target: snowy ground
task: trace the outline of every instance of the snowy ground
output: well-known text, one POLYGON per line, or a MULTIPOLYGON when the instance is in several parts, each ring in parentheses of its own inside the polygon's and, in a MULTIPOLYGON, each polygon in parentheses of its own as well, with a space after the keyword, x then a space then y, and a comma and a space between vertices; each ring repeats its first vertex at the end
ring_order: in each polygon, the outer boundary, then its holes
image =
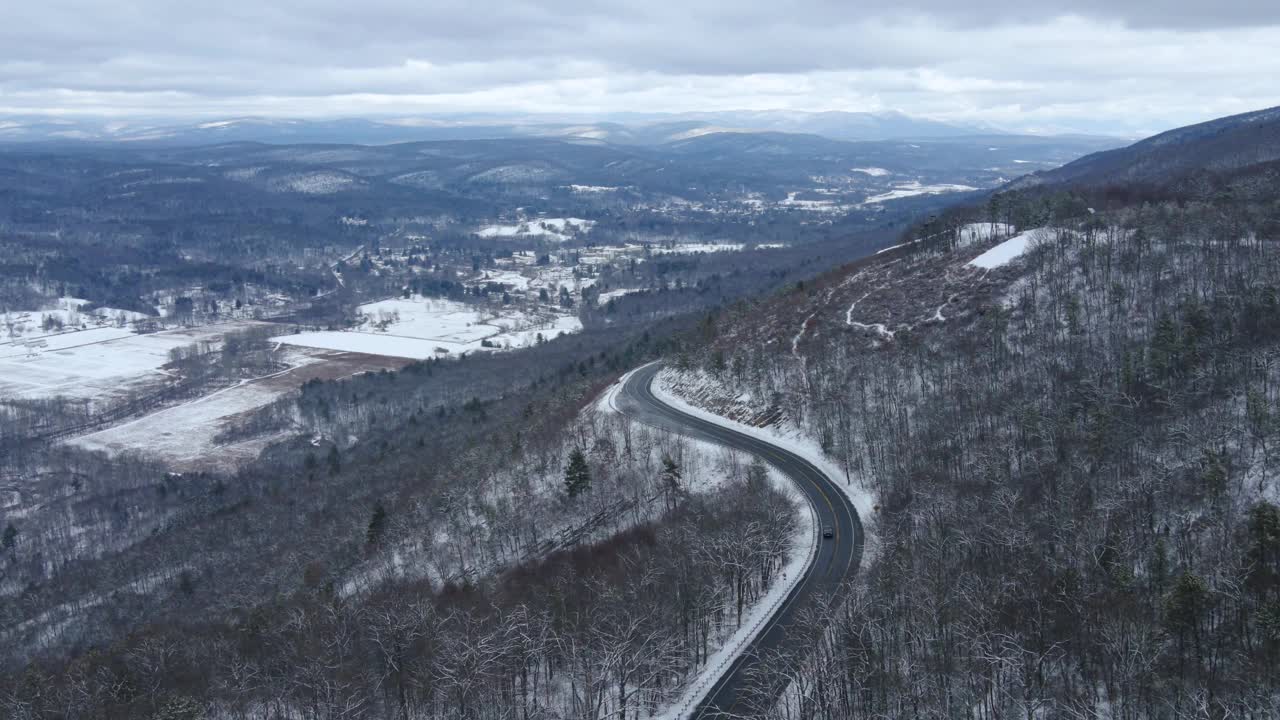
POLYGON ((541 237, 548 240, 562 242, 567 240, 577 233, 588 233, 595 222, 579 218, 537 218, 513 224, 497 224, 484 227, 477 231, 477 235, 487 238, 516 237, 541 237))
MULTIPOLYGON (((730 637, 726 638, 677 700, 652 716, 659 720, 684 720, 711 690, 726 668, 737 659, 786 599, 791 590, 798 584, 812 562, 817 549, 818 539, 814 511, 804 502, 805 511, 799 514, 788 559, 782 570, 781 578, 759 599, 744 612, 741 625, 730 637)), ((774 487, 792 497, 794 502, 803 503, 803 499, 790 480, 770 466, 769 478, 774 487)))
POLYGON ((456 356, 469 352, 520 348, 535 344, 539 335, 545 340, 580 331, 581 323, 576 316, 549 309, 498 308, 491 310, 453 301, 416 296, 411 299, 393 299, 362 305, 358 310, 365 320, 357 329, 342 331, 319 331, 280 336, 276 340, 289 345, 416 359, 456 356))
POLYGON ((29 398, 62 396, 87 399, 106 399, 120 396, 140 386, 162 378, 170 350, 200 341, 217 342, 225 332, 255 325, 252 320, 138 335, 131 328, 99 327, 44 336, 34 340, 11 340, 0 343, 0 396, 29 398))
POLYGON ((959 232, 958 243, 959 247, 965 247, 971 244, 979 244, 992 241, 1002 237, 1008 237, 1013 231, 1013 226, 1005 223, 972 223, 962 227, 959 232))
MULTIPOLYGON (((167 368, 171 350, 204 341, 217 347, 226 333, 268 324, 247 320, 139 334, 131 326, 118 327, 114 320, 97 325, 97 316, 76 312, 74 300, 65 306, 38 312, 59 317, 69 329, 58 332, 42 329, 38 313, 10 313, 14 339, 0 340, 0 398, 43 398, 60 396, 100 403, 122 399, 132 393, 146 393, 171 377, 167 368)), ((313 378, 331 379, 369 370, 394 369, 406 364, 399 356, 381 357, 298 347, 285 353, 290 369, 265 377, 246 381, 180 405, 167 407, 91 434, 68 439, 68 444, 115 453, 132 451, 167 460, 180 469, 217 465, 228 468, 255 455, 270 438, 228 447, 214 447, 213 439, 232 417, 263 406, 313 378)), ((487 328, 492 332, 501 332, 514 343, 533 342, 524 325, 507 318, 509 329, 487 328)))
POLYGON ((654 255, 705 253, 739 251, 743 250, 745 246, 740 243, 715 243, 705 242, 703 243, 681 243, 660 246, 656 245, 649 248, 649 252, 654 255))
POLYGON ((403 365, 403 361, 356 356, 345 353, 308 349, 298 349, 286 352, 285 360, 291 367, 286 370, 248 380, 179 405, 173 406, 103 430, 71 439, 67 443, 87 449, 111 453, 134 452, 165 461, 174 469, 180 471, 217 468, 230 471, 244 461, 251 460, 276 437, 260 437, 227 445, 215 445, 214 438, 235 417, 255 410, 281 397, 311 379, 335 379, 382 368, 395 369, 403 365))
POLYGON ((62 298, 55 302, 57 306, 39 310, 22 310, 0 313, 0 336, 7 342, 20 342, 62 333, 95 328, 125 328, 129 323, 149 317, 143 313, 112 308, 99 308, 90 312, 84 309, 91 301, 75 298, 62 298))
MULTIPOLYGON (((849 477, 839 466, 827 458, 816 441, 806 436, 800 429, 793 426, 780 427, 776 426, 758 427, 731 420, 691 403, 687 397, 701 385, 706 383, 706 379, 685 377, 669 368, 664 368, 657 376, 653 387, 654 395, 663 401, 687 413, 759 438, 784 448, 806 459, 834 481, 848 498, 863 521, 864 527, 870 533, 869 526, 876 503, 875 495, 863 488, 859 479, 849 477)), ((869 536, 867 546, 871 545, 869 536)))
POLYGON ((863 204, 873 204, 920 195, 972 191, 978 188, 959 184, 944 184, 924 185, 917 181, 898 184, 892 190, 866 198, 863 204))
MULTIPOLYGON (((622 497, 637 491, 644 506, 636 515, 628 513, 579 543, 602 539, 660 512, 662 503, 650 491, 627 485, 649 469, 660 467, 665 456, 675 458, 681 466, 683 487, 691 493, 712 492, 742 476, 751 459, 747 454, 629 421, 614 408, 612 400, 625 378, 609 388, 583 410, 565 434, 565 456, 581 436, 610 438, 614 447, 629 446, 633 450, 619 457, 615 469, 627 481, 608 490, 622 497)), ((458 549, 459 539, 439 528, 432 535, 416 536, 377 561, 358 567, 338 587, 343 597, 370 591, 389 579, 428 579, 437 586, 462 576, 489 574, 520 560, 533 546, 521 547, 516 554, 498 557, 473 553, 477 546, 470 538, 458 549)), ((558 468, 548 469, 540 458, 518 458, 492 475, 474 478, 479 505, 461 512, 470 513, 463 522, 473 522, 478 527, 494 523, 494 513, 508 513, 514 500, 513 488, 522 488, 518 501, 522 517, 538 517, 538 540, 553 540, 578 527, 584 519, 581 510, 564 505, 562 478, 558 468), (495 509, 491 513, 476 510, 481 505, 495 509)), ((776 476, 784 493, 791 497, 791 482, 776 476)))
MULTIPOLYGON (((492 267, 485 268, 463 281, 469 287, 489 287, 499 285, 516 300, 522 298, 528 303, 539 303, 541 291, 546 290, 549 301, 556 302, 561 288, 567 290, 575 302, 583 300, 583 291, 596 284, 598 276, 610 265, 624 269, 632 263, 644 263, 653 256, 742 251, 748 248, 742 243, 705 241, 700 242, 668 237, 638 235, 634 240, 619 244, 553 249, 545 254, 546 262, 539 264, 540 251, 518 251, 507 257, 496 258, 492 267)), ((644 289, 619 287, 616 274, 599 301, 602 305, 610 299, 644 289)), ((787 247, 782 243, 754 244, 754 250, 769 250, 787 247)))
POLYGON ((621 289, 608 291, 600 293, 597 297, 597 304, 602 306, 607 304, 611 300, 635 293, 644 291, 644 288, 632 288, 628 289, 621 289))
POLYGON ((572 184, 565 187, 576 193, 587 194, 597 194, 610 192, 614 192, 624 189, 616 186, 600 186, 572 184))
POLYGON ((800 209, 812 212, 820 212, 831 213, 846 212, 850 206, 839 204, 831 200, 804 200, 796 199, 800 192, 789 192, 785 200, 779 202, 779 206, 786 208, 800 209))
POLYGON ((995 246, 970 261, 970 265, 985 269, 992 269, 1004 266, 1023 254, 1042 238, 1043 232, 1037 229, 1022 233, 995 246))

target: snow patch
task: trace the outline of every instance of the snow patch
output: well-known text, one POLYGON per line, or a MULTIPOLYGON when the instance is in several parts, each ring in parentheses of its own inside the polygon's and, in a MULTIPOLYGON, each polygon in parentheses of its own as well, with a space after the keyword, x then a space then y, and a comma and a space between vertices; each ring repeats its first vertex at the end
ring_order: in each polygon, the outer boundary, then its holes
POLYGON ((925 185, 916 180, 906 183, 898 184, 890 191, 869 197, 864 200, 864 204, 873 204, 921 195, 974 191, 979 188, 960 184, 941 184, 925 185))
POLYGON ((573 192, 583 194, 596 194, 612 192, 616 192, 624 189, 617 186, 599 186, 572 184, 565 187, 573 192))
POLYGON ((1005 265, 1024 254, 1034 243, 1040 240, 1043 234, 1042 230, 1032 230, 1020 234, 993 247, 970 261, 968 265, 986 269, 994 269, 1005 265))
POLYGON ((510 308, 492 309, 453 301, 416 296, 411 299, 389 299, 359 306, 360 325, 353 330, 305 332, 277 337, 278 341, 285 344, 331 350, 416 359, 435 357, 455 357, 468 352, 519 348, 535 344, 540 334, 544 341, 581 331, 582 325, 576 316, 547 311, 510 308))
POLYGON ((315 195, 332 194, 353 188, 359 185, 356 179, 340 173, 325 171, 291 174, 273 180, 270 185, 271 190, 279 192, 292 192, 315 195))
POLYGON ((623 297, 630 294, 644 292, 644 288, 629 288, 613 290, 601 293, 597 297, 597 304, 602 306, 607 305, 610 300, 623 297))
POLYGON ((745 247, 742 243, 679 243, 668 247, 654 246, 649 246, 649 252, 655 255, 672 254, 711 253, 715 252, 740 251, 745 247))
POLYGON ((486 238, 505 238, 540 237, 559 242, 567 241, 576 233, 588 233, 594 225, 594 221, 571 217, 567 218, 540 218, 513 224, 497 224, 484 227, 477 231, 476 235, 486 238))

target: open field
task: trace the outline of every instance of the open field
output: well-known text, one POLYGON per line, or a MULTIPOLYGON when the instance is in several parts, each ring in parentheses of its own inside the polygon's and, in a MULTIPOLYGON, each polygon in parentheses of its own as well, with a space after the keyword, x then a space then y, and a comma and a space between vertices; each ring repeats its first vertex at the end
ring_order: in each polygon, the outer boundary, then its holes
MULTIPOLYGON (((153 390, 172 375, 166 367, 173 349, 203 342, 217 345, 228 332, 271 325, 254 321, 237 321, 151 333, 138 333, 131 328, 105 324, 100 326, 90 321, 85 328, 35 334, 39 325, 20 338, 0 342, 0 398, 31 399, 64 396, 100 405, 153 390)), ((262 407, 313 378, 335 379, 361 372, 400 368, 407 362, 401 358, 293 346, 285 352, 284 361, 290 368, 260 378, 250 379, 182 404, 163 408, 99 431, 67 439, 67 444, 114 453, 132 451, 171 462, 176 469, 217 468, 228 469, 256 455, 272 438, 261 438, 225 446, 215 446, 212 439, 237 416, 262 407)))
POLYGON ((56 300, 56 306, 40 310, 19 310, 0 313, 0 331, 6 341, 17 342, 30 341, 66 332, 99 328, 124 328, 128 323, 148 319, 147 315, 139 312, 105 307, 90 311, 83 309, 91 305, 87 300, 66 297, 56 300))
MULTIPOLYGON (((170 463, 176 470, 231 469, 257 455, 275 436, 262 437, 220 446, 213 439, 237 419, 276 400, 312 379, 340 379, 360 372, 401 369, 411 359, 457 356, 472 351, 517 348, 582 329, 577 317, 554 307, 485 309, 452 301, 418 298, 390 299, 361 306, 362 325, 351 331, 309 332, 277 336, 287 368, 261 377, 248 379, 181 404, 168 406, 103 429, 64 440, 70 445, 112 453, 135 452, 170 463)), ((132 328, 90 321, 73 329, 34 335, 35 328, 28 327, 21 338, 0 342, 0 397, 33 399, 63 396, 101 405, 152 390, 171 377, 170 351, 196 343, 219 344, 226 333, 256 327, 286 328, 253 321, 239 321, 141 334, 132 328)))
POLYGON ((407 363, 403 359, 297 347, 287 352, 285 360, 293 367, 264 377, 247 380, 186 403, 162 409, 131 421, 67 441, 82 448, 112 453, 137 452, 167 461, 175 470, 216 469, 228 470, 255 457, 266 445, 279 438, 272 435, 223 445, 214 444, 214 438, 232 421, 277 399, 312 379, 339 379, 363 372, 398 369, 407 363))
POLYGON ((390 299, 360 306, 365 322, 356 330, 307 332, 277 337, 281 343, 297 346, 416 359, 457 356, 467 352, 518 348, 536 344, 539 334, 545 340, 581 330, 581 323, 575 316, 547 309, 500 308, 492 311, 448 300, 416 297, 411 299, 390 299))
POLYGON ((586 233, 590 231, 595 222, 578 218, 538 218, 511 224, 499 224, 486 226, 475 232, 479 237, 489 238, 540 237, 548 240, 562 242, 568 240, 576 233, 586 233))
POLYGON ((171 349, 202 341, 218 343, 225 333, 259 324, 251 321, 239 321, 194 328, 186 328, 140 335, 130 328, 98 327, 42 336, 38 341, 14 340, 0 342, 0 397, 27 398, 64 396, 94 401, 102 401, 120 397, 162 379, 171 349))

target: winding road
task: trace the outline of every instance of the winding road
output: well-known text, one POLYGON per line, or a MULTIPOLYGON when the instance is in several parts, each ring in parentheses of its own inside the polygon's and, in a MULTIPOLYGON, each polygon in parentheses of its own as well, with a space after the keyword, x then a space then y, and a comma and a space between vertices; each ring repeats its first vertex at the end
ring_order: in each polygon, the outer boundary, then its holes
MULTIPOLYGON (((833 528, 833 538, 820 538, 817 556, 806 575, 795 587, 743 653, 730 665, 688 717, 696 719, 761 715, 760 703, 747 701, 742 691, 749 676, 772 651, 785 648, 788 634, 800 611, 824 596, 841 591, 842 582, 858 570, 863 552, 864 537, 861 522, 853 506, 832 479, 800 455, 756 437, 681 411, 665 403, 654 395, 651 384, 662 365, 655 363, 634 371, 613 401, 620 412, 637 421, 697 439, 730 447, 756 455, 789 477, 810 501, 816 513, 818 526, 833 528)), ((776 700, 786 685, 782 677, 765 690, 767 700, 776 700)))

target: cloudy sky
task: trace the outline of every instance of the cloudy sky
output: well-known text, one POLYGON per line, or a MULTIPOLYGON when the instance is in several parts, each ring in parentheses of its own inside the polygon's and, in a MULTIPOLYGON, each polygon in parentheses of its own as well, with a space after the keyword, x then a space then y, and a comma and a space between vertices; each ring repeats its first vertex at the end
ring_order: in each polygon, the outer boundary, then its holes
POLYGON ((219 117, 249 115, 308 117, 395 115, 452 112, 585 113, 766 109, 874 111, 893 109, 927 117, 1033 131, 1077 130, 1143 133, 1280 103, 1280 3, 1257 0, 799 0, 771 3, 736 0, 531 0, 491 3, 456 0, 226 0, 194 4, 165 0, 13 0, 0 23, 0 114, 49 113, 130 117, 219 117))

